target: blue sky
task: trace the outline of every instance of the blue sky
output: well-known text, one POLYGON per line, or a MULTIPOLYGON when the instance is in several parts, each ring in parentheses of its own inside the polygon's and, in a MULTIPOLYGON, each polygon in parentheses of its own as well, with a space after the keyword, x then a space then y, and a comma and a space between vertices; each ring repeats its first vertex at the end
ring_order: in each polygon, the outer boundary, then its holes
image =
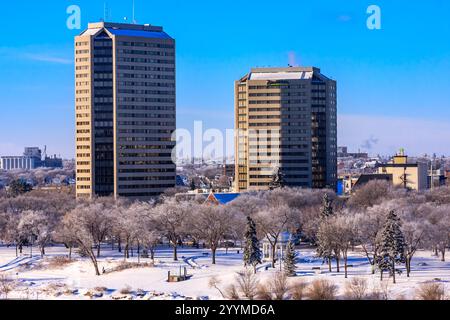
MULTIPOLYGON (((177 40, 177 93, 178 127, 191 129, 195 120, 203 120, 205 128, 233 129, 233 82, 256 66, 286 66, 293 55, 298 65, 320 67, 323 73, 338 81, 339 144, 380 154, 391 154, 402 146, 411 154, 437 153, 450 155, 450 2, 445 0, 414 1, 394 0, 248 1, 182 1, 168 0, 162 1, 136 0, 136 22, 165 26, 165 30, 177 40), (382 30, 370 30, 366 27, 367 7, 373 3, 381 8, 382 30)), ((25 146, 47 146, 49 152, 68 157, 74 156, 74 136, 73 37, 81 30, 69 30, 66 26, 66 8, 74 3, 81 8, 82 27, 103 17, 105 1, 50 0, 46 1, 10 1, 2 3, 0 58, 0 154, 20 154, 25 146)), ((131 18, 132 0, 108 0, 111 21, 121 22, 125 16, 131 18)))

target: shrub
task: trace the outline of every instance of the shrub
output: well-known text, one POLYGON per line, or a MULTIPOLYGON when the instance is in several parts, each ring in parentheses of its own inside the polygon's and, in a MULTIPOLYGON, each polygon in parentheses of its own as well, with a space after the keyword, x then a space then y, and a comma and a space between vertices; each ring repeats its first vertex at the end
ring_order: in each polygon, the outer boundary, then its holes
POLYGON ((219 291, 219 292, 223 298, 227 298, 225 297, 225 293, 221 290, 219 286, 221 283, 221 282, 216 276, 212 276, 214 277, 211 277, 208 283, 209 288, 214 288, 219 291))
POLYGON ((119 291, 121 292, 120 293, 125 295, 126 294, 131 294, 132 292, 132 288, 128 285, 127 285, 119 291))
POLYGON ((307 286, 307 284, 306 283, 302 281, 298 281, 292 285, 290 289, 291 297, 294 300, 303 300, 305 297, 305 290, 307 286))
POLYGON ((311 300, 335 300, 336 298, 337 290, 337 286, 332 283, 331 281, 323 279, 319 279, 321 280, 314 280, 308 288, 306 292, 306 296, 311 300))
POLYGON ((124 262, 121 262, 116 266, 110 269, 105 271, 104 273, 108 273, 117 272, 129 269, 139 268, 150 267, 154 267, 154 264, 152 263, 146 263, 148 262, 142 263, 126 262, 122 261, 124 262))
POLYGON ((388 280, 383 280, 380 285, 380 290, 381 300, 390 300, 391 291, 390 288, 390 281, 388 280))
POLYGON ((64 256, 59 256, 49 259, 48 268, 60 268, 64 267, 69 264, 73 262, 75 262, 74 261, 64 256))
POLYGON ((345 288, 345 298, 349 300, 362 300, 367 298, 366 294, 367 292, 368 285, 366 280, 362 278, 353 278, 348 282, 346 283, 345 288))
POLYGON ((367 295, 366 299, 369 300, 382 300, 382 294, 379 288, 373 288, 371 292, 367 295))
POLYGON ((5 274, 1 274, 3 275, 0 275, 0 293, 3 294, 4 298, 7 299, 8 299, 8 294, 12 291, 13 291, 16 285, 15 282, 6 275, 5 274))
POLYGON ((286 299, 289 291, 287 280, 287 275, 282 272, 276 272, 273 276, 267 283, 258 285, 257 287, 256 298, 260 300, 281 300, 286 299))
POLYGON ((258 284, 257 292, 256 296, 258 300, 264 300, 268 301, 273 300, 272 293, 268 286, 264 284, 260 284, 259 286, 258 284))
POLYGON ((145 296, 146 292, 145 290, 138 288, 136 291, 136 295, 140 297, 141 297, 145 296))
POLYGON ((273 293, 275 301, 276 300, 281 300, 285 299, 287 294, 289 290, 287 280, 287 276, 285 273, 279 272, 274 275, 269 284, 270 291, 273 293))
POLYGON ((445 298, 445 290, 444 285, 436 282, 429 282, 427 283, 422 283, 418 289, 417 296, 418 299, 423 300, 444 300, 445 298))
POLYGON ((240 298, 238 291, 235 284, 231 284, 226 288, 224 296, 226 299, 233 300, 239 300, 240 298))
POLYGON ((258 283, 256 277, 256 276, 251 270, 247 269, 246 270, 239 272, 238 273, 236 277, 237 287, 242 293, 244 297, 250 300, 254 299, 256 295, 258 283))

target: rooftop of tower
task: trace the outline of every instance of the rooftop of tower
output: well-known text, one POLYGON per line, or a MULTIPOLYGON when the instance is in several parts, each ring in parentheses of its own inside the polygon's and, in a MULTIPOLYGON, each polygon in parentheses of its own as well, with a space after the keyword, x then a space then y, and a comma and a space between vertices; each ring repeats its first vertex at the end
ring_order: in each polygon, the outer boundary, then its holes
POLYGON ((259 80, 268 81, 291 80, 307 80, 312 79, 331 80, 331 79, 322 74, 319 68, 313 67, 293 67, 274 67, 252 68, 250 72, 242 78, 239 81, 259 80))
POLYGON ((148 24, 141 25, 135 24, 118 23, 102 22, 98 22, 94 23, 88 23, 88 29, 81 33, 81 35, 94 35, 101 30, 105 29, 113 35, 118 36, 141 37, 147 38, 151 38, 172 39, 168 34, 163 31, 163 27, 159 26, 155 26, 148 24))
POLYGON ((315 72, 320 74, 320 69, 312 67, 285 67, 281 68, 277 67, 275 68, 252 68, 249 76, 249 80, 291 80, 300 79, 298 80, 307 79, 311 79, 315 72))

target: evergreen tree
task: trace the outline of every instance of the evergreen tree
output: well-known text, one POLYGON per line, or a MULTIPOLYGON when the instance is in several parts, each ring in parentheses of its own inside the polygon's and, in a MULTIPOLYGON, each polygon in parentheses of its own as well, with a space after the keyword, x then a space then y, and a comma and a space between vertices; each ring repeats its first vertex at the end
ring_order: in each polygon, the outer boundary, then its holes
POLYGON ((26 193, 32 191, 33 187, 23 179, 16 179, 18 180, 13 180, 9 185, 8 194, 12 197, 16 197, 18 196, 26 193))
POLYGON ((377 263, 381 273, 381 279, 382 279, 384 271, 389 271, 393 278, 393 283, 396 283, 395 274, 396 273, 395 266, 396 263, 405 263, 405 241, 404 236, 401 230, 401 222, 393 209, 388 215, 380 237, 380 244, 381 248, 377 263))
POLYGON ((290 239, 287 245, 284 262, 284 269, 286 276, 295 276, 296 274, 296 270, 295 272, 296 267, 295 265, 296 261, 297 253, 295 250, 295 248, 294 244, 291 239, 290 239))
POLYGON ((325 219, 333 215, 333 212, 332 201, 329 196, 328 193, 325 193, 323 197, 322 204, 322 206, 321 217, 325 219))
POLYGON ((279 188, 283 188, 285 184, 284 175, 279 167, 277 167, 274 171, 273 175, 272 176, 272 180, 269 185, 269 188, 272 190, 279 188))
POLYGON ((318 230, 317 237, 317 252, 318 256, 324 258, 325 261, 327 261, 330 273, 332 271, 331 262, 334 257, 334 255, 330 241, 328 232, 323 229, 326 229, 326 221, 329 217, 333 215, 333 211, 332 202, 327 192, 323 196, 321 212, 320 211, 321 225, 318 230))
POLYGON ((249 266, 249 265, 253 266, 255 274, 256 272, 256 266, 262 263, 262 254, 260 248, 259 241, 257 237, 256 227, 255 223, 251 217, 247 217, 247 226, 245 232, 245 243, 243 259, 244 259, 245 266, 249 266))

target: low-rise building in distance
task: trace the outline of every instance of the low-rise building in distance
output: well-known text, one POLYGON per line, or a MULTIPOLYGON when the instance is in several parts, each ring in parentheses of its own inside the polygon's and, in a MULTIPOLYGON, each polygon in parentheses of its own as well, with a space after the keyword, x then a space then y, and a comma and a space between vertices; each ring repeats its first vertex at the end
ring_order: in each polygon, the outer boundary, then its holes
POLYGON ((63 160, 55 155, 49 158, 44 150, 44 158, 42 155, 42 150, 38 147, 25 147, 23 155, 19 156, 0 156, 0 169, 5 170, 30 170, 42 167, 51 168, 63 168, 63 160))
POLYGON ((416 162, 412 163, 408 161, 408 157, 402 148, 399 153, 393 157, 393 159, 387 163, 379 164, 378 167, 378 174, 388 174, 392 175, 392 181, 393 185, 408 189, 420 191, 428 189, 428 167, 426 162, 416 162))

